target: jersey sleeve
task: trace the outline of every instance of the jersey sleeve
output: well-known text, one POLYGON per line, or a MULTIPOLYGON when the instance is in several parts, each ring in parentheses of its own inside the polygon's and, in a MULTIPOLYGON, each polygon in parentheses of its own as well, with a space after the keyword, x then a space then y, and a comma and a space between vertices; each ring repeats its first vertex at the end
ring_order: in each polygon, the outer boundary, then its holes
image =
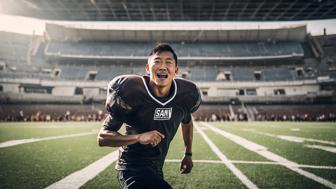
POLYGON ((190 108, 184 117, 182 121, 183 124, 187 124, 191 121, 192 117, 192 115, 191 114, 196 111, 199 107, 201 103, 201 95, 200 90, 197 86, 196 89, 192 96, 193 96, 193 101, 191 106, 190 107, 190 108))
POLYGON ((124 80, 122 77, 118 77, 114 79, 108 84, 108 85, 106 101, 105 105, 107 110, 109 114, 109 116, 105 119, 104 124, 105 127, 113 129, 120 128, 120 127, 132 110, 132 107, 123 99, 121 90, 122 90, 124 82, 124 80))
POLYGON ((121 127, 123 123, 124 122, 117 120, 119 119, 116 119, 110 115, 108 115, 105 119, 103 123, 103 128, 104 126, 107 130, 114 131, 118 131, 121 127))
POLYGON ((183 118, 182 122, 183 124, 187 124, 191 121, 192 117, 191 114, 188 114, 183 118))

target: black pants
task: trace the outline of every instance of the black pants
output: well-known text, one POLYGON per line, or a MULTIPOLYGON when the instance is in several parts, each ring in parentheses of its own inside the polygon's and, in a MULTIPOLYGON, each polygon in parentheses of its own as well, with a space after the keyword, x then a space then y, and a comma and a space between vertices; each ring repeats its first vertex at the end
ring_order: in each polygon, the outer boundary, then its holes
POLYGON ((122 189, 172 189, 172 187, 162 178, 161 174, 156 172, 151 169, 144 168, 140 168, 138 169, 130 170, 118 171, 118 180, 120 184, 122 189))

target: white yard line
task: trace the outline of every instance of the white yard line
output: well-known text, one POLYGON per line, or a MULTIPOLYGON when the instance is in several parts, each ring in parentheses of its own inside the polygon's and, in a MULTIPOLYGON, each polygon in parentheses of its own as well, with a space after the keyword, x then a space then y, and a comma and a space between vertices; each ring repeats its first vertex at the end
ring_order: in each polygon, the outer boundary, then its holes
POLYGON ((324 144, 327 144, 336 145, 336 142, 330 141, 320 140, 307 138, 303 138, 304 140, 312 142, 316 142, 324 144))
POLYGON ((305 147, 318 149, 334 153, 336 153, 336 147, 325 146, 319 145, 304 145, 305 147))
POLYGON ((309 165, 299 164, 298 168, 299 167, 308 168, 319 169, 323 169, 336 170, 336 166, 323 166, 309 165))
POLYGON ((301 142, 301 143, 305 141, 314 142, 325 144, 336 145, 336 142, 330 141, 320 140, 308 138, 301 137, 291 136, 281 135, 277 135, 278 138, 290 141, 297 142, 301 142))
MULTIPOLYGON (((220 160, 193 160, 194 163, 207 163, 218 164, 222 164, 224 163, 220 160)), ((169 162, 180 163, 181 161, 181 159, 166 159, 165 162, 169 162)))
MULTIPOLYGON (((279 165, 283 165, 278 162, 275 162, 271 161, 273 162, 263 161, 247 161, 235 160, 231 160, 232 163, 237 164, 258 164, 279 165)), ((336 166, 321 166, 311 165, 297 164, 297 167, 309 168, 318 169, 323 169, 336 170, 336 166)), ((292 165, 293 164, 288 164, 288 166, 292 165)))
POLYGON ((107 167, 118 159, 118 150, 112 152, 100 159, 86 167, 69 175, 61 180, 47 187, 46 189, 77 189, 96 176, 101 172, 107 168, 107 167))
MULTIPOLYGON (((281 165, 280 163, 271 161, 252 161, 234 160, 228 160, 231 162, 235 164, 255 164, 272 165, 281 165)), ((320 166, 312 165, 298 164, 298 167, 308 168, 319 169, 323 169, 336 170, 336 166, 320 166)), ((202 163, 219 164, 223 164, 223 161, 219 160, 193 160, 194 163, 202 163)), ((166 159, 165 162, 172 163, 181 163, 181 159, 166 159)))
POLYGON ((231 162, 228 159, 219 149, 208 137, 197 125, 198 124, 194 124, 194 125, 196 129, 201 135, 208 144, 212 150, 221 160, 232 172, 247 188, 252 189, 257 189, 258 187, 251 181, 231 162))
POLYGON ((247 140, 239 136, 226 132, 211 125, 207 123, 201 123, 212 130, 217 133, 240 145, 245 148, 258 154, 272 161, 277 162, 281 165, 286 167, 291 170, 296 172, 304 176, 313 180, 330 188, 336 189, 336 185, 330 181, 311 173, 306 171, 299 168, 299 165, 295 162, 285 159, 285 158, 278 155, 267 150, 267 148, 260 145, 247 140), (259 148, 256 148, 252 146, 259 146, 259 148))
MULTIPOLYGON (((278 138, 284 140, 292 142, 300 143, 304 143, 304 141, 316 142, 324 144, 335 145, 336 145, 336 143, 331 141, 320 140, 308 138, 298 137, 294 136, 280 135, 276 135, 268 133, 252 130, 248 130, 251 132, 267 136, 272 137, 278 138)), ((325 146, 321 145, 303 145, 308 148, 312 148, 326 151, 334 153, 336 153, 336 147, 325 146)))
POLYGON ((275 135, 274 137, 284 140, 291 142, 302 143, 306 140, 300 137, 293 136, 279 135, 275 135))
POLYGON ((16 140, 12 140, 0 143, 0 148, 2 148, 14 146, 22 144, 24 144, 36 142, 48 140, 60 139, 65 138, 76 137, 80 136, 84 136, 98 133, 96 132, 86 132, 84 133, 73 134, 67 135, 56 136, 50 137, 38 138, 26 139, 16 140))
POLYGON ((231 160, 232 163, 237 164, 259 164, 274 165, 279 165, 279 163, 270 161, 249 161, 235 160, 231 160))
POLYGON ((304 141, 315 142, 325 144, 336 145, 336 142, 331 141, 321 140, 309 138, 300 137, 294 136, 280 135, 276 135, 264 132, 252 130, 245 130, 247 131, 255 133, 272 137, 275 137, 280 139, 285 140, 292 142, 303 143, 304 141))
MULTIPOLYGON (((227 160, 230 162, 234 164, 265 164, 278 165, 280 164, 276 162, 266 161, 249 161, 233 160, 227 160)), ((223 164, 223 161, 221 160, 193 160, 194 163, 202 163, 219 164, 223 164)), ((180 163, 181 161, 181 159, 166 159, 165 162, 171 162, 180 163)), ((336 170, 336 167, 335 168, 336 170)))

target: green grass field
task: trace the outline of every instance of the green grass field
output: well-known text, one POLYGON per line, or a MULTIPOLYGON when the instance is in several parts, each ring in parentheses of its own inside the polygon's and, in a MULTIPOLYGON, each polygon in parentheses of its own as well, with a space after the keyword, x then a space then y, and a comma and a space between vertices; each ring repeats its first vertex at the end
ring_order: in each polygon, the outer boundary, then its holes
MULTIPOLYGON (((336 123, 313 123, 273 122, 217 122, 215 123, 207 123, 216 128, 247 140, 245 143, 237 143, 236 139, 223 136, 203 123, 195 123, 201 132, 205 134, 226 158, 244 175, 259 188, 336 188, 336 123), (268 153, 275 154, 291 162, 299 164, 299 169, 314 176, 308 176, 294 171, 278 162, 269 160, 273 157, 251 150, 249 142, 263 146, 268 153), (292 137, 299 137, 301 141, 294 141, 292 137), (322 182, 316 182, 316 178, 321 178, 322 182)), ((96 143, 96 135, 100 127, 101 123, 77 123, 73 122, 61 123, 0 123, 0 145, 12 140, 33 139, 45 138, 50 140, 39 141, 0 148, 0 189, 13 188, 17 189, 22 188, 28 189, 45 188, 75 172, 88 166, 118 148, 99 148, 96 143), (65 138, 49 138, 51 137, 83 133, 90 133, 83 136, 73 136, 65 138)), ((164 168, 165 179, 176 189, 198 189, 247 188, 243 181, 230 170, 213 151, 200 133, 194 128, 193 152, 194 168, 190 174, 182 176, 179 172, 179 160, 183 155, 183 142, 181 133, 177 133, 171 145, 164 168)), ((116 163, 111 161, 108 167, 79 187, 83 188, 119 188, 114 167, 116 163)))

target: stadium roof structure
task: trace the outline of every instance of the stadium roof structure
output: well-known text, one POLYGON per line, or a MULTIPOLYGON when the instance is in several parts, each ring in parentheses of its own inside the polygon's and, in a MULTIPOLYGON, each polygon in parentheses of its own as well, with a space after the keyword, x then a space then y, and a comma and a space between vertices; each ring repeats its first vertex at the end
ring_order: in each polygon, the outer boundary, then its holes
POLYGON ((106 29, 86 28, 63 25, 53 24, 46 24, 46 36, 49 41, 65 41, 69 42, 88 41, 105 41, 144 42, 222 42, 257 42, 262 41, 266 42, 279 41, 292 41, 301 42, 305 40, 307 33, 306 25, 298 25, 289 27, 264 29, 227 29, 219 27, 217 28, 202 26, 203 27, 197 26, 191 23, 185 23, 166 25, 164 24, 160 27, 153 28, 149 27, 144 28, 142 24, 136 23, 140 26, 129 25, 129 27, 112 26, 106 29))
POLYGON ((38 18, 46 20, 86 21, 287 21, 310 20, 331 19, 336 18, 336 4, 334 0, 281 0, 277 1, 263 0, 228 0, 224 1, 220 0, 164 0, 162 1, 152 0, 55 0, 5 0, 0 2, 0 13, 14 15, 38 18))

